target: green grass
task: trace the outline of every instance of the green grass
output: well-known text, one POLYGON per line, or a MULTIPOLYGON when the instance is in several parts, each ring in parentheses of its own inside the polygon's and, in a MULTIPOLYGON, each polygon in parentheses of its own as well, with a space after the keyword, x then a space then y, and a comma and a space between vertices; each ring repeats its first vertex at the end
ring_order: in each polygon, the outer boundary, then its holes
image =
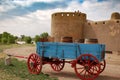
MULTIPOLYGON (((16 59, 12 59, 12 65, 8 66, 7 67, 4 63, 4 59, 2 57, 0 60, 0 72, 4 72, 5 75, 8 76, 6 75, 11 76, 9 79, 8 79, 6 76, 4 80, 9 80, 13 80, 11 77, 14 76, 12 77, 16 77, 16 78, 14 79, 19 80, 59 80, 56 78, 50 78, 50 76, 46 74, 41 73, 38 75, 34 75, 29 73, 27 67, 26 62, 24 61, 19 61, 16 59), (18 78, 19 79, 16 79, 17 77, 18 78)), ((2 80, 1 77, 0 80, 2 80)))
POLYGON ((4 63, 4 58, 6 55, 2 52, 6 49, 14 48, 18 47, 31 46, 36 46, 32 44, 17 45, 19 44, 5 44, 7 45, 0 44, 0 80, 59 80, 56 78, 52 78, 47 74, 40 73, 39 75, 34 75, 29 73, 27 67, 27 65, 25 61, 19 61, 16 59, 12 59, 12 65, 8 66, 7 67, 4 63))

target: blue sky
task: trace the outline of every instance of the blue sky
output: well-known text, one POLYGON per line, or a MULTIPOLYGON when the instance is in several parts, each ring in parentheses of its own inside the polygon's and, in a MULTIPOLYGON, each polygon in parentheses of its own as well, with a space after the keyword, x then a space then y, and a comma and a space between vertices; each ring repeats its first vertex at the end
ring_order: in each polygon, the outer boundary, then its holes
POLYGON ((110 16, 112 12, 120 12, 120 0, 0 0, 0 33, 6 31, 18 36, 24 34, 24 35, 33 36, 39 34, 40 34, 43 32, 48 32, 50 35, 51 27, 51 14, 55 12, 73 12, 79 10, 79 11, 87 14, 87 19, 95 21, 103 20, 107 20, 110 19, 110 16))

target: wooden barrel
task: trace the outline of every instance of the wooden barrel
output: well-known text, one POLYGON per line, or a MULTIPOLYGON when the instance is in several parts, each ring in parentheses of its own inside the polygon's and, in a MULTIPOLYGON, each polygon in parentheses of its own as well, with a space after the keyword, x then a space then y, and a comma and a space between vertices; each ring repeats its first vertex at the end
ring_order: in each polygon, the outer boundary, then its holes
POLYGON ((84 43, 84 39, 78 39, 74 41, 76 42, 74 43, 84 43))
POLYGON ((85 39, 84 43, 87 44, 97 44, 98 43, 98 39, 85 39))
POLYGON ((48 36, 47 39, 48 37, 48 42, 54 42, 54 37, 48 36))
POLYGON ((62 37, 61 39, 61 43, 62 42, 72 43, 73 41, 72 37, 62 37))
POLYGON ((40 42, 48 42, 48 39, 46 38, 40 38, 40 42))

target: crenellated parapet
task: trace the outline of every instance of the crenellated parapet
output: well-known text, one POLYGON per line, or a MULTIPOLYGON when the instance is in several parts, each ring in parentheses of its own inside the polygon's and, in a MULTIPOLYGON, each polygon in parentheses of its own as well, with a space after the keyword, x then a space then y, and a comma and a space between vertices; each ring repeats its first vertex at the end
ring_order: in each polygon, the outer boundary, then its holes
POLYGON ((77 12, 56 12, 58 13, 53 13, 52 16, 52 18, 71 18, 75 19, 76 18, 80 18, 81 20, 86 21, 86 14, 85 13, 77 12))

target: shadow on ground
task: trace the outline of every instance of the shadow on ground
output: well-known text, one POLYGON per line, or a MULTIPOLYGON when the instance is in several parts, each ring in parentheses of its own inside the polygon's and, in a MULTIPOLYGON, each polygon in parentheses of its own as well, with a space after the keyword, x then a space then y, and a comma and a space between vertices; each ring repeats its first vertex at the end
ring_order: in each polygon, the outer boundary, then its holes
POLYGON ((95 80, 120 80, 120 77, 118 78, 119 77, 115 77, 104 75, 99 75, 99 77, 95 80))
MULTIPOLYGON (((65 78, 69 78, 71 80, 80 80, 74 72, 59 72, 61 73, 57 72, 59 73, 53 72, 51 72, 51 74, 57 76, 65 78)), ((120 77, 115 77, 104 75, 100 75, 94 80, 120 80, 120 77)))
POLYGON ((51 74, 59 77, 66 78, 70 78, 70 80, 79 80, 79 79, 75 73, 73 72, 56 72, 58 73, 54 72, 51 72, 51 74))

